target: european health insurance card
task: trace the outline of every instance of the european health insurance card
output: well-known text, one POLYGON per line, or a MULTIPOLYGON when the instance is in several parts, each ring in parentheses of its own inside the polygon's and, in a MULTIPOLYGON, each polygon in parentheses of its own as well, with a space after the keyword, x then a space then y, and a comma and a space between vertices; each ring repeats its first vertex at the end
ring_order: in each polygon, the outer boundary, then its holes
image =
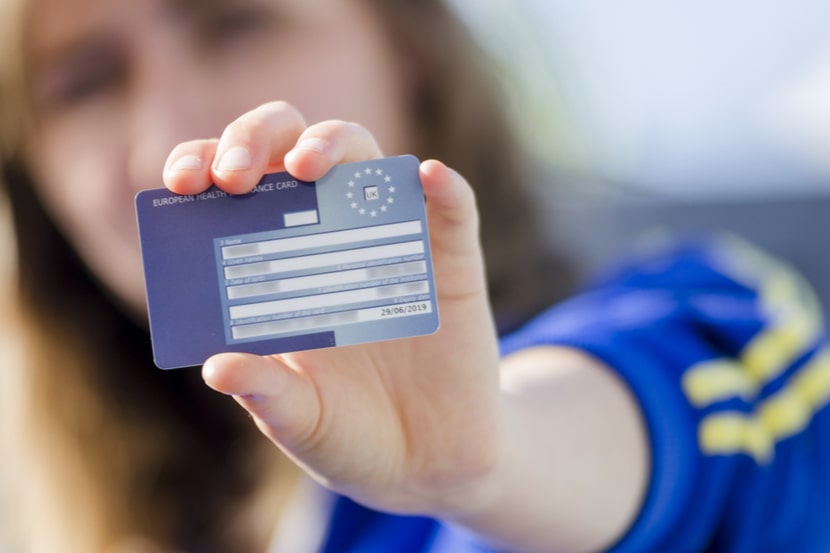
POLYGON ((139 192, 136 204, 155 364, 162 369, 199 365, 214 353, 233 351, 270 354, 416 336, 436 332, 439 323, 423 195, 415 156, 401 156, 339 165, 317 182, 298 181, 285 172, 266 175, 249 195, 229 195, 215 187, 194 196, 177 195, 164 188, 139 192))

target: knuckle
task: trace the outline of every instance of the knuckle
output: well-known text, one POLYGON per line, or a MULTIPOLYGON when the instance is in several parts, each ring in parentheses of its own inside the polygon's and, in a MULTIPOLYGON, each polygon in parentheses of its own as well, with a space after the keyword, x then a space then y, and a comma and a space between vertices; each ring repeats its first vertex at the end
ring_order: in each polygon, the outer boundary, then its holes
POLYGON ((302 131, 306 126, 305 119, 299 110, 291 104, 285 101, 277 100, 265 104, 253 111, 260 112, 265 119, 272 120, 276 120, 288 127, 295 130, 302 131))
POLYGON ((224 128, 223 137, 232 137, 237 139, 258 138, 276 129, 290 132, 297 135, 305 129, 306 125, 302 114, 290 104, 284 101, 274 101, 259 106, 243 114, 224 128))
POLYGON ((331 119, 319 123, 313 126, 312 132, 326 134, 338 137, 345 138, 358 136, 361 137, 371 137, 371 133, 365 127, 360 124, 355 122, 337 119, 331 119))

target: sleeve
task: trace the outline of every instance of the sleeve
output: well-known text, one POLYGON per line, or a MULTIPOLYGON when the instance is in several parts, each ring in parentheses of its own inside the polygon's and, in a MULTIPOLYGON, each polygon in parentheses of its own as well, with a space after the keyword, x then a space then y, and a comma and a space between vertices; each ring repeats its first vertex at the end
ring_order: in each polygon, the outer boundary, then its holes
POLYGON ((557 344, 580 348, 600 359, 619 374, 639 401, 650 438, 652 453, 652 480, 638 518, 612 553, 826 551, 830 538, 826 521, 830 488, 828 409, 824 408, 830 395, 830 355, 826 352, 820 309, 808 285, 792 270, 733 238, 719 242, 689 242, 641 257, 606 276, 580 295, 546 312, 501 342, 503 354, 536 345, 557 344))

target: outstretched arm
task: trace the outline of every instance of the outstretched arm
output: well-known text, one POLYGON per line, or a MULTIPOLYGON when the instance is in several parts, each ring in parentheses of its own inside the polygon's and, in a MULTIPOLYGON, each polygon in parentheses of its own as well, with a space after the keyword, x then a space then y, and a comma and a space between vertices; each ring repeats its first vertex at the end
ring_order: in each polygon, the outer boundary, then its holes
MULTIPOLYGON (((395 341, 261 357, 242 354, 222 354, 209 359, 202 372, 209 386, 232 396, 251 413, 257 426, 282 450, 321 483, 371 507, 392 512, 426 514, 469 528, 487 541, 518 551, 594 551, 608 546, 628 527, 638 510, 647 483, 648 447, 636 403, 618 378, 598 362, 574 350, 552 347, 529 349, 500 360, 489 304, 478 236, 478 218, 473 192, 461 176, 434 159, 421 164, 442 329, 434 335, 395 341)), ((318 180, 336 163, 381 157, 381 153, 370 133, 357 125, 332 120, 307 127, 299 113, 285 103, 271 103, 246 114, 229 125, 220 139, 185 142, 172 151, 165 172, 165 184, 178 193, 195 193, 214 183, 233 194, 251 190, 264 172, 285 169, 300 180, 318 180)))

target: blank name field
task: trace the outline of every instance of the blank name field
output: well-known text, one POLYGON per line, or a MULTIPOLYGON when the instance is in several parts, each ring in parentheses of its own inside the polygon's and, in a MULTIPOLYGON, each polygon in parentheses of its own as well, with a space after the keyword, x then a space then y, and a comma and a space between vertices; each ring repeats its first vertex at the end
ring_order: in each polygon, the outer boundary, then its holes
POLYGON ((224 274, 227 280, 275 274, 291 271, 300 271, 318 269, 327 267, 380 260, 390 258, 424 254, 425 250, 423 240, 414 241, 371 247, 294 257, 270 261, 225 267, 224 274))
POLYGON ((427 265, 425 261, 418 261, 409 263, 393 264, 367 268, 334 272, 275 280, 252 284, 232 286, 227 288, 228 299, 240 299, 258 296, 343 285, 355 284, 389 278, 398 278, 426 273, 427 265))
POLYGON ((361 289, 343 292, 324 294, 234 306, 229 309, 230 319, 235 320, 324 308, 328 308, 351 304, 356 304, 390 298, 407 296, 426 293, 430 290, 428 281, 418 281, 409 283, 361 289))
MULTIPOLYGON (((420 220, 383 225, 373 226, 323 233, 225 246, 221 250, 223 260, 263 255, 275 254, 312 248, 342 245, 363 241, 392 238, 420 234, 424 231, 420 220)), ((302 214, 307 212, 301 212, 296 216, 302 220, 302 214)), ((311 212, 316 220, 316 212, 311 212)))

